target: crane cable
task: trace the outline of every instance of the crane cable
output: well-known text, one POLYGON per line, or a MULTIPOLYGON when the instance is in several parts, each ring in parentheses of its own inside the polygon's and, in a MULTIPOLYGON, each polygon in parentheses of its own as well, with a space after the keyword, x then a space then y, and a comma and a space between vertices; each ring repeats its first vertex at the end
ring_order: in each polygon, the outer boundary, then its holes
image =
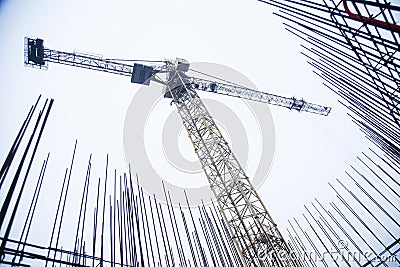
POLYGON ((166 63, 169 61, 164 60, 160 61, 162 60, 148 60, 132 59, 117 59, 107 58, 103 60, 111 61, 132 62, 141 62, 158 63, 166 63))
POLYGON ((229 81, 216 76, 211 75, 200 71, 195 70, 190 68, 189 70, 194 72, 197 73, 204 75, 208 77, 216 79, 229 84, 239 87, 252 90, 256 90, 245 86, 229 81))

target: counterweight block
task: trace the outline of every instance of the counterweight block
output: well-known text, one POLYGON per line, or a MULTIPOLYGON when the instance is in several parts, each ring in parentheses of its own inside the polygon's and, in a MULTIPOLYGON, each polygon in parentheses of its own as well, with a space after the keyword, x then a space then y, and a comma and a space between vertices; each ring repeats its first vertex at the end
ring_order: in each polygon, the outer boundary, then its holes
POLYGON ((150 83, 151 77, 152 77, 154 73, 154 69, 152 67, 140 64, 135 63, 133 69, 131 78, 131 82, 140 84, 149 85, 150 83))

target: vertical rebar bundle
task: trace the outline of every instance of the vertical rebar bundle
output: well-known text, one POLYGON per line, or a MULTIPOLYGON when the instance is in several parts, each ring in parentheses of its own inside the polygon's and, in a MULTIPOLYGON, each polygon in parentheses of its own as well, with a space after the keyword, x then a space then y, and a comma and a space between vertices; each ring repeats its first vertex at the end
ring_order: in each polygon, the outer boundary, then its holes
POLYGON ((309 206, 305 206, 306 212, 301 219, 294 219, 290 223, 291 227, 288 231, 290 238, 290 243, 301 262, 302 266, 329 266, 333 265, 342 266, 398 266, 400 262, 399 254, 400 250, 400 212, 399 208, 400 198, 399 192, 400 186, 398 179, 400 172, 400 167, 387 162, 372 150, 367 153, 363 153, 363 157, 358 157, 362 170, 351 165, 351 170, 347 172, 345 178, 336 180, 334 184, 329 184, 338 200, 330 202, 327 206, 317 199, 309 206))
MULTIPOLYGON (((30 173, 28 167, 23 180, 19 179, 20 166, 14 175, 7 173, 16 159, 18 145, 24 140, 24 135, 28 130, 28 125, 38 104, 39 99, 29 112, 2 168, 2 191, 7 193, 2 203, 0 242, 1 242, 1 265, 18 266, 30 266, 40 264, 44 266, 242 266, 240 256, 221 214, 214 205, 191 207, 187 196, 186 198, 188 209, 173 206, 170 193, 164 187, 165 199, 162 203, 153 196, 145 195, 139 184, 139 177, 133 175, 131 170, 118 176, 116 170, 110 171, 108 155, 106 163, 104 177, 96 179, 92 177, 93 158, 90 154, 87 164, 86 173, 81 177, 73 172, 78 150, 77 142, 75 142, 69 167, 65 171, 58 188, 54 188, 50 198, 42 199, 40 195, 50 195, 40 189, 46 184, 45 174, 49 161, 49 153, 44 161, 37 177, 30 173), (46 220, 51 227, 41 228, 41 235, 50 239, 39 244, 30 242, 29 235, 33 225, 42 219, 34 215, 41 200, 55 202, 55 210, 47 212, 46 220), (34 180, 35 190, 31 196, 25 196, 25 203, 19 202, 22 195, 26 194, 23 187, 28 179, 34 180), (22 228, 15 219, 22 221, 23 214, 27 214, 22 228), (81 187, 76 187, 74 181, 84 181, 81 187), (80 195, 78 203, 72 200, 80 195), (14 225, 15 231, 9 232, 14 225), (96 200, 89 203, 89 199, 96 200)), ((43 108, 39 113, 37 121, 20 159, 19 166, 25 165, 26 155, 30 154, 29 167, 35 158, 35 153, 53 102, 47 100, 43 108), (30 144, 37 140, 33 150, 30 144)))
POLYGON ((302 220, 293 219, 289 233, 290 245, 303 266, 399 266, 400 236, 399 184, 400 164, 400 115, 399 111, 400 93, 400 27, 398 23, 400 12, 400 6, 393 1, 379 0, 373 1, 361 0, 281 1, 267 0, 262 2, 276 7, 280 10, 275 14, 285 20, 285 29, 305 41, 303 54, 307 57, 309 64, 315 68, 315 73, 325 81, 324 85, 341 97, 340 101, 350 112, 350 117, 360 128, 367 138, 383 152, 384 156, 371 149, 369 154, 363 153, 363 158, 358 157, 362 169, 351 166, 352 172, 346 172, 346 177, 330 185, 339 201, 330 202, 328 208, 317 199, 307 208, 302 220))
POLYGON ((399 110, 400 96, 400 26, 398 22, 400 14, 400 6, 392 1, 381 0, 373 1, 361 0, 281 1, 261 1, 276 7, 280 10, 275 14, 287 20, 284 24, 287 30, 305 41, 304 54, 315 69, 315 73, 326 81, 325 85, 343 99, 341 103, 351 111, 353 121, 357 124, 370 140, 385 152, 387 156, 398 162, 400 161, 400 114, 399 110))

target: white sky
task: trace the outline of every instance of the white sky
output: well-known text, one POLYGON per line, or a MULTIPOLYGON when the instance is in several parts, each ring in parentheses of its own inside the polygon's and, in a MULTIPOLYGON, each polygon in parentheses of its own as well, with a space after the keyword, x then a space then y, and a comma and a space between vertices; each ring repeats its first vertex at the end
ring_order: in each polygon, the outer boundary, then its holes
MULTIPOLYGON (((355 157, 368 146, 361 133, 349 119, 344 108, 336 101, 337 97, 324 87, 301 54, 298 39, 286 32, 279 18, 273 16, 271 7, 256 1, 187 1, 180 0, 166 1, 159 0, 145 1, 120 0, 112 1, 56 1, 44 0, 30 1, 14 0, 3 3, 0 7, 1 58, 0 63, 0 121, 1 125, 0 158, 3 161, 28 110, 39 94, 56 100, 37 159, 38 164, 48 151, 52 152, 47 178, 56 185, 60 183, 70 159, 75 139, 78 139, 76 175, 81 175, 83 181, 89 154, 93 153, 93 178, 104 176, 105 154, 110 153, 110 166, 122 172, 126 170, 123 152, 122 135, 124 119, 130 102, 140 86, 131 84, 129 78, 50 63, 48 71, 26 68, 23 64, 23 42, 25 36, 43 38, 47 48, 68 52, 74 49, 102 54, 109 58, 140 59, 159 60, 178 57, 185 58, 191 62, 208 62, 222 64, 235 69, 249 78, 260 90, 290 97, 294 95, 307 101, 333 107, 328 117, 291 111, 278 107, 270 107, 276 128, 276 152, 274 162, 268 178, 259 191, 268 209, 282 230, 287 226, 287 220, 302 213, 304 204, 308 204, 315 197, 322 199, 333 199, 333 195, 326 182, 343 176, 350 163, 356 165, 355 157)), ((224 97, 218 97, 218 101, 224 101, 224 97)))

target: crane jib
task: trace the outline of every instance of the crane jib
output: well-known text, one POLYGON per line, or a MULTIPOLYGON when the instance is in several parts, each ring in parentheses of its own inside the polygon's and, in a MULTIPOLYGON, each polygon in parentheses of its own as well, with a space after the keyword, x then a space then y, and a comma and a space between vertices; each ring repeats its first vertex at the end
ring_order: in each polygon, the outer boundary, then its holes
MULTIPOLYGON (((122 63, 118 60, 95 57, 89 54, 74 53, 70 53, 53 50, 44 47, 42 39, 35 39, 25 37, 25 66, 28 66, 43 69, 47 69, 48 62, 51 62, 73 66, 127 76, 131 76, 131 82, 136 84, 149 85, 151 81, 159 82, 155 77, 156 72, 166 73, 167 68, 172 69, 180 73, 181 77, 187 80, 183 83, 190 85, 193 89, 231 96, 258 102, 275 105, 302 112, 307 112, 327 116, 330 112, 332 108, 307 102, 302 99, 298 99, 294 97, 285 97, 264 92, 259 91, 231 83, 224 83, 192 77, 185 74, 189 69, 190 63, 184 59, 177 58, 175 62, 171 61, 155 61, 164 64, 147 65, 148 61, 136 60, 140 62, 147 62, 143 64, 139 63, 134 63, 133 65, 122 63)), ((171 91, 163 89, 164 97, 171 98, 171 91)))

